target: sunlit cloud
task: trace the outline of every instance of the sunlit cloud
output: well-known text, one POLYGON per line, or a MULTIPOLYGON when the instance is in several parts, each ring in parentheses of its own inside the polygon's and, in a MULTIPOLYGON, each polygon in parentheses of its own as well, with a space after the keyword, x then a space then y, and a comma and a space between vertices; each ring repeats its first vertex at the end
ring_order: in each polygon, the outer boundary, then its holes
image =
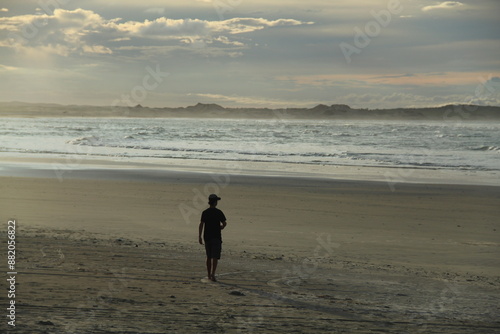
POLYGON ((422 11, 427 11, 443 9, 455 9, 464 5, 463 3, 456 1, 446 1, 436 5, 426 6, 422 8, 422 11))
POLYGON ((66 56, 70 54, 112 54, 117 42, 130 41, 133 37, 135 46, 151 46, 151 41, 158 40, 157 44, 165 45, 165 41, 176 42, 180 45, 204 46, 209 45, 213 47, 219 46, 244 47, 243 43, 231 36, 238 35, 274 27, 293 26, 312 23, 291 19, 283 19, 269 20, 262 18, 234 18, 226 20, 214 21, 195 19, 172 19, 161 17, 154 20, 136 21, 124 21, 120 18, 106 19, 93 11, 80 9, 71 10, 56 9, 53 14, 27 15, 0 18, 0 32, 4 32, 7 38, 0 39, 0 45, 6 47, 14 47, 20 50, 28 48, 37 48, 55 54, 66 56))
POLYGON ((0 12, 7 12, 10 10, 7 8, 0 8, 0 12))
POLYGON ((305 23, 292 19, 267 20, 262 18, 236 18, 220 21, 211 21, 196 19, 170 19, 163 17, 151 21, 147 20, 143 22, 132 21, 116 24, 116 29, 134 35, 138 35, 143 37, 160 38, 169 38, 177 36, 202 36, 216 33, 231 34, 238 34, 251 32, 264 29, 269 27, 301 25, 305 23))

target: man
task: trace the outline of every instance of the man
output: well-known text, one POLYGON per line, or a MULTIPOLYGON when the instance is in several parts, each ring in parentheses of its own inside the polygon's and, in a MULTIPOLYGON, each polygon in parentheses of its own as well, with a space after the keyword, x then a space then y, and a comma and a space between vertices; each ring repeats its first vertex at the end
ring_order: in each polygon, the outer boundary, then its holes
POLYGON ((216 282, 215 273, 221 253, 221 247, 222 241, 221 230, 225 228, 227 224, 225 215, 222 211, 216 208, 218 201, 222 199, 215 194, 211 194, 208 199, 208 203, 210 207, 202 212, 200 225, 199 226, 199 243, 203 245, 203 241, 205 242, 206 255, 207 255, 206 263, 208 275, 208 279, 216 282), (203 233, 203 240, 202 238, 202 231, 203 233))

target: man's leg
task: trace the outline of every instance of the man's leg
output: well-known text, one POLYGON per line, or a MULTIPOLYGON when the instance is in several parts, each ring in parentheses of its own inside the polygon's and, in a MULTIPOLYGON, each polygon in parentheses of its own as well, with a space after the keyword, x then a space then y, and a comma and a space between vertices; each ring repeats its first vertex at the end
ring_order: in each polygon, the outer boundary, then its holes
POLYGON ((211 278, 214 282, 216 280, 215 277, 215 272, 217 267, 218 261, 217 257, 212 259, 213 263, 212 261, 212 267, 211 278))
POLYGON ((211 279, 211 261, 212 259, 208 257, 207 256, 206 263, 208 275, 208 278, 211 279))

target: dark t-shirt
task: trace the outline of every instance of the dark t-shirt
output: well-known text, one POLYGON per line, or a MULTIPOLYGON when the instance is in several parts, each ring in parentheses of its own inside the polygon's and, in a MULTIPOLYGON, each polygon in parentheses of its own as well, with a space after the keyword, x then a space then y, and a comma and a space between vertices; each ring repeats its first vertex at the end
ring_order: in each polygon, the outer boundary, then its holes
POLYGON ((222 211, 216 208, 209 208, 202 212, 201 221, 205 223, 204 234, 204 240, 207 241, 213 239, 218 239, 222 241, 220 223, 226 221, 226 217, 222 211))

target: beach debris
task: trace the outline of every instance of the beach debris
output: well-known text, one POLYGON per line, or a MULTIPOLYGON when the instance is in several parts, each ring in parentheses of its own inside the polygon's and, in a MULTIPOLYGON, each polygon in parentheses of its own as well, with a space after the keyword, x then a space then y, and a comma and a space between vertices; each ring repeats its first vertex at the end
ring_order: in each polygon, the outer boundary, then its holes
POLYGON ((123 238, 117 238, 116 240, 115 238, 115 243, 119 245, 133 245, 133 244, 132 240, 127 239, 123 238))
POLYGON ((43 325, 52 326, 56 325, 52 322, 47 320, 48 321, 40 320, 42 321, 38 321, 38 324, 43 325))
POLYGON ((109 297, 105 296, 100 296, 99 298, 104 301, 113 304, 126 303, 130 304, 134 304, 136 303, 135 300, 122 298, 109 297))
POLYGON ((245 296, 245 294, 239 291, 235 290, 234 290, 229 293, 229 294, 237 296, 245 296))

